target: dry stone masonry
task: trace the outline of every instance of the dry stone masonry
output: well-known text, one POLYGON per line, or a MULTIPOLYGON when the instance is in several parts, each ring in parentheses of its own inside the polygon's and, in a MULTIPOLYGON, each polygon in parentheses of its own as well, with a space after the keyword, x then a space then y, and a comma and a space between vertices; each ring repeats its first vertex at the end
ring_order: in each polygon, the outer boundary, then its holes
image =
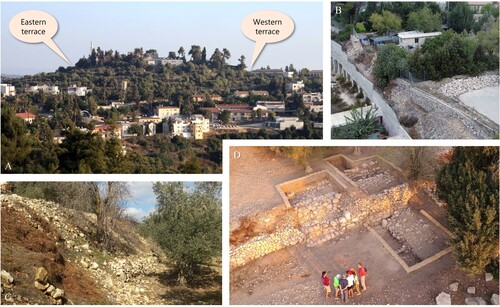
POLYGON ((285 204, 292 208, 298 219, 298 225, 291 224, 286 228, 279 230, 275 233, 258 236, 239 246, 232 248, 230 252, 231 267, 238 267, 265 255, 286 247, 300 243, 304 241, 309 246, 314 246, 339 237, 348 231, 366 223, 371 225, 378 224, 383 218, 387 218, 405 206, 413 195, 413 191, 407 183, 402 183, 399 177, 403 176, 398 169, 378 157, 372 157, 359 162, 354 162, 341 155, 349 167, 339 169, 332 165, 332 171, 322 171, 280 184, 277 188, 282 197, 285 204))
POLYGON ((468 92, 480 89, 486 87, 499 86, 499 75, 483 75, 485 76, 469 77, 459 77, 453 78, 453 80, 441 86, 438 91, 450 97, 457 99, 461 95, 468 92))

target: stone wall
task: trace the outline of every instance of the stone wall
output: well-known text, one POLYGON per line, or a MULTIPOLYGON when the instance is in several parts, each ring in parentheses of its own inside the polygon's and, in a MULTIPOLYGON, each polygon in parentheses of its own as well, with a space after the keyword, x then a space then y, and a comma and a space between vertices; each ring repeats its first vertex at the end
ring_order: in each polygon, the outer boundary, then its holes
POLYGON ((392 215, 394 211, 398 210, 404 207, 413 195, 413 190, 406 183, 382 191, 380 193, 360 198, 354 201, 347 196, 344 196, 339 193, 333 193, 317 198, 313 198, 297 207, 299 219, 300 229, 307 237, 307 244, 310 246, 320 244, 341 235, 347 231, 366 223, 370 225, 378 224, 383 219, 392 215))
POLYGON ((324 170, 309 175, 288 181, 284 182, 275 186, 283 201, 283 203, 289 208, 293 207, 292 206, 289 199, 295 196, 294 194, 306 189, 315 183, 326 179, 334 190, 341 190, 345 188, 339 183, 333 180, 333 176, 328 170, 324 170))
POLYGON ((282 249, 286 247, 295 245, 303 241, 305 238, 304 234, 296 228, 289 227, 277 232, 256 237, 244 244, 230 250, 230 267, 235 268, 243 265, 253 260, 282 249))
POLYGON ((383 118, 383 122, 384 126, 388 132, 390 137, 396 137, 404 139, 412 139, 401 125, 400 125, 398 117, 382 96, 375 89, 374 84, 359 72, 355 65, 350 62, 347 56, 347 54, 342 51, 342 47, 336 42, 332 41, 331 43, 332 61, 335 60, 342 65, 342 69, 346 71, 350 75, 350 79, 356 81, 357 85, 362 88, 363 92, 372 102, 378 109, 379 114, 381 114, 383 118))

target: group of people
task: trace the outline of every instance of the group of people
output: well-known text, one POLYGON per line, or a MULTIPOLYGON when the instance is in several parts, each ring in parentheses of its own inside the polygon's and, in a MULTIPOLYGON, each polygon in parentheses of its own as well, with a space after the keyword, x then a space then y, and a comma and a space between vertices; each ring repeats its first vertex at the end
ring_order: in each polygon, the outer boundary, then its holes
MULTIPOLYGON (((362 291, 366 291, 366 286, 365 282, 366 278, 366 269, 362 263, 358 263, 359 274, 357 274, 356 270, 352 268, 348 270, 343 274, 338 274, 333 277, 333 286, 335 290, 335 300, 339 300, 339 295, 342 302, 347 302, 349 298, 354 296, 354 291, 356 291, 356 295, 361 295, 360 285, 362 290, 362 291)), ((326 292, 325 296, 329 299, 331 292, 331 279, 327 276, 327 272, 323 270, 322 275, 322 282, 326 292)))

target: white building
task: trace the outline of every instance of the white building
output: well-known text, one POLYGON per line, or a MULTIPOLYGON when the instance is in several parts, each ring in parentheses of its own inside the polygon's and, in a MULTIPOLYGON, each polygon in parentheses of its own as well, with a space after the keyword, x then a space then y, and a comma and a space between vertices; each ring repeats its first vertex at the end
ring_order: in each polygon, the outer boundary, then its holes
POLYGON ((288 83, 286 86, 288 91, 292 91, 295 92, 299 91, 304 88, 304 83, 301 79, 300 81, 288 83))
POLYGON ((304 103, 312 102, 313 103, 322 103, 323 101, 322 93, 318 92, 319 93, 312 92, 310 93, 304 93, 303 96, 302 94, 304 103))
POLYGON ((170 106, 157 106, 156 111, 156 115, 161 118, 168 118, 172 116, 176 116, 180 115, 180 107, 170 106))
POLYGON ((162 65, 169 64, 173 66, 177 66, 183 64, 183 60, 181 59, 171 59, 163 57, 160 57, 156 58, 148 58, 146 59, 146 63, 149 65, 162 65))
POLYGON ((50 86, 45 84, 40 86, 36 85, 35 86, 31 86, 25 91, 32 93, 37 93, 41 91, 41 92, 54 95, 60 94, 60 90, 59 90, 58 86, 50 86))
POLYGON ((404 48, 408 50, 413 50, 424 43, 426 39, 435 37, 442 34, 440 33, 442 32, 436 32, 424 33, 417 31, 410 31, 406 32, 401 32, 397 34, 397 35, 399 39, 399 45, 404 48))
POLYGON ((290 128, 293 126, 297 129, 302 129, 304 126, 304 122, 302 121, 297 117, 276 117, 274 122, 272 122, 268 123, 268 126, 281 130, 285 130, 286 128, 290 128))
POLYGON ((111 101, 111 107, 117 108, 123 106, 124 106, 125 103, 122 101, 111 101))
POLYGON ((0 84, 1 94, 2 97, 9 96, 15 96, 16 92, 15 90, 15 86, 8 84, 0 84))
POLYGON ((88 91, 87 87, 78 87, 75 85, 71 85, 73 86, 68 87, 67 91, 69 95, 74 95, 82 97, 86 95, 88 91))
POLYGON ((205 119, 202 115, 193 115, 189 118, 185 118, 179 117, 172 118, 171 131, 169 131, 169 127, 169 123, 163 123, 163 129, 164 133, 169 132, 173 136, 181 136, 187 138, 203 139, 204 133, 209 132, 209 119, 205 119))
POLYGON ((258 70, 253 70, 252 73, 259 74, 261 73, 265 75, 270 77, 281 76, 287 78, 292 78, 293 76, 293 71, 285 71, 282 69, 256 69, 258 70))
POLYGON ((255 110, 259 109, 275 112, 285 111, 285 102, 283 101, 257 101, 257 105, 252 109, 255 110))

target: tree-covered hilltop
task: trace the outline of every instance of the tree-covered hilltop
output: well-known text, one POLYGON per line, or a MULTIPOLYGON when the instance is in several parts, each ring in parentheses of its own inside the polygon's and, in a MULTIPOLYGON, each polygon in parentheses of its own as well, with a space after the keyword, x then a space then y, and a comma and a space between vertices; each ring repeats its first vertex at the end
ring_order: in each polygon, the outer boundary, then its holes
MULTIPOLYGON (((310 77, 308 69, 296 70, 291 63, 285 70, 293 72, 293 78, 246 71, 245 56, 240 56, 238 66, 226 64, 232 53, 225 48, 217 49, 210 56, 204 47, 193 45, 188 51, 181 46, 178 51, 168 53, 168 57, 159 57, 156 50, 143 51, 140 47, 126 54, 111 50, 94 49, 71 67, 61 67, 52 73, 42 73, 15 79, 3 78, 3 82, 15 85, 17 96, 2 97, 2 171, 17 173, 220 173, 222 163, 222 139, 264 139, 321 138, 321 130, 313 130, 312 121, 322 122, 322 114, 311 111, 304 104, 302 95, 288 91, 286 85, 291 82, 303 81, 305 90, 311 92, 322 92, 322 79, 310 77), (136 131, 135 135, 122 139, 107 136, 103 138, 94 132, 97 125, 104 125, 111 131, 117 130, 121 122, 135 123, 138 119, 154 115, 157 106, 166 105, 179 106, 181 115, 203 114, 207 118, 211 117, 210 109, 218 102, 215 96, 220 96, 224 104, 244 104, 254 107, 258 100, 284 100, 287 114, 299 117, 304 123, 304 128, 300 130, 293 127, 280 131, 261 129, 249 129, 243 132, 211 133, 203 140, 187 139, 178 136, 172 137, 165 134, 148 135, 141 131, 142 127, 132 125, 129 131, 136 131), (32 86, 46 85, 59 87, 59 93, 53 94, 40 90, 30 90, 32 86), (73 85, 87 88, 85 95, 79 96, 68 93, 67 88, 73 85), (31 122, 24 121, 15 114, 29 112, 37 117, 31 122), (250 91, 248 97, 236 97, 234 91, 250 91), (265 91, 269 94, 265 98, 251 91, 265 91), (112 101, 119 101, 117 105, 111 105, 112 101)), ((262 110, 257 110, 251 120, 262 120, 262 110)), ((162 132, 162 123, 156 123, 157 132, 162 132)))
MULTIPOLYGON (((183 60, 181 65, 163 64, 148 64, 147 60, 157 58, 158 54, 156 50, 143 51, 140 47, 127 54, 121 54, 117 51, 104 51, 99 48, 93 49, 90 55, 83 57, 72 67, 61 67, 53 73, 42 73, 17 79, 3 79, 21 90, 28 86, 45 84, 56 85, 62 90, 71 85, 84 86, 91 90, 91 94, 83 99, 79 97, 72 97, 81 109, 85 109, 95 116, 98 105, 108 105, 109 101, 118 100, 130 103, 142 101, 152 102, 157 101, 168 101, 181 106, 181 113, 190 114, 202 107, 213 106, 213 101, 206 101, 202 104, 193 102, 191 97, 196 94, 203 95, 217 94, 225 98, 225 103, 246 103, 253 104, 262 97, 255 96, 238 99, 232 96, 233 91, 258 90, 267 90, 273 100, 286 100, 285 79, 281 76, 270 77, 264 74, 257 74, 246 71, 245 57, 242 55, 239 59, 240 64, 234 66, 225 63, 232 55, 225 47, 221 51, 217 48, 209 58, 206 54, 206 49, 193 44, 187 54, 191 58, 186 60, 186 52, 183 47, 179 47, 179 53, 172 52, 164 59, 183 60)), ((294 79, 303 81, 307 90, 313 92, 322 92, 322 81, 309 77, 307 67, 297 71, 292 64, 284 69, 294 72, 294 79)), ((35 99, 51 110, 61 100, 68 100, 64 95, 58 96, 41 95, 35 99)))

